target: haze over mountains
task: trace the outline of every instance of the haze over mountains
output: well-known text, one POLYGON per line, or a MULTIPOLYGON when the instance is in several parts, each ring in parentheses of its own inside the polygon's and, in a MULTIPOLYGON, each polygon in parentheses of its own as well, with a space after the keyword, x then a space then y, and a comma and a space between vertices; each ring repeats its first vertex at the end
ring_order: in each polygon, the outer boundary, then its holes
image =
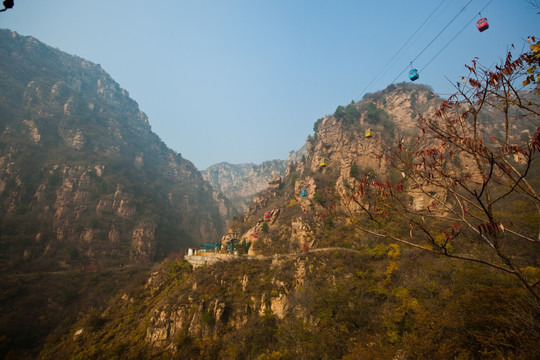
POLYGON ((239 213, 243 212, 251 202, 257 193, 267 188, 271 178, 284 176, 288 162, 287 160, 273 160, 264 162, 260 165, 250 164, 237 164, 221 163, 213 165, 202 172, 203 176, 212 186, 217 191, 225 195, 228 199, 232 201, 239 213))
POLYGON ((2 204, 5 216, 17 222, 22 218, 39 218, 39 225, 29 237, 52 235, 57 240, 41 240, 34 251, 37 258, 43 256, 42 251, 55 252, 67 242, 98 243, 104 247, 103 252, 90 255, 89 262, 100 262, 114 244, 128 245, 131 259, 140 258, 151 260, 165 256, 169 252, 203 240, 217 238, 223 230, 224 222, 212 197, 212 189, 204 180, 193 164, 168 148, 151 130, 148 120, 128 94, 97 65, 46 46, 33 38, 2 30, 1 54, 2 58, 2 155, 2 204))
MULTIPOLYGON (((372 221, 360 211, 385 194, 372 193, 367 201, 350 201, 367 186, 401 185, 403 205, 413 211, 429 209, 434 199, 451 202, 446 190, 433 186, 424 191, 413 185, 413 177, 395 169, 388 159, 399 145, 414 146, 419 138, 418 119, 436 114, 443 102, 428 86, 405 83, 392 85, 317 120, 303 150, 292 154, 289 160, 270 160, 259 165, 219 163, 200 173, 191 162, 168 148, 152 131, 149 120, 129 96, 100 66, 8 30, 0 30, 0 280, 0 356, 7 358, 80 359, 308 359, 535 358, 538 339, 540 308, 512 274, 475 264, 456 262, 377 235, 378 228, 411 242, 422 238, 417 227, 394 216, 372 221), (251 255, 196 268, 180 258, 185 249, 204 243, 218 243, 227 232, 244 242, 237 252, 251 255), (358 231, 357 224, 366 225, 371 233, 358 231)), ((522 228, 533 234, 539 222, 530 203, 508 196, 496 216, 512 223, 505 235, 513 241, 503 246, 532 281, 539 275, 539 253, 534 244, 508 234, 522 228)), ((430 245, 455 254, 464 245, 468 255, 484 255, 490 248, 472 231, 462 231, 467 236, 448 245, 441 231, 430 245)), ((473 168, 479 162, 464 152, 445 157, 444 167, 467 179, 481 179, 473 168)), ((478 124, 483 141, 504 138, 505 119, 483 113, 478 124)), ((507 142, 531 139, 537 130, 534 120, 513 123, 507 142)), ((535 162, 523 177, 537 190, 539 167, 535 162)), ((444 223, 445 215, 441 210, 434 214, 432 223, 444 223)), ((518 153, 513 166, 523 166, 518 153)))

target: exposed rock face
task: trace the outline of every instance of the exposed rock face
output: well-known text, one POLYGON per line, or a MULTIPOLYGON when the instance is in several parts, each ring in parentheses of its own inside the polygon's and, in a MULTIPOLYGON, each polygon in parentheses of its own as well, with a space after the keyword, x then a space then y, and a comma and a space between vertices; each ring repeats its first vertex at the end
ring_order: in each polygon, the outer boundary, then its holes
MULTIPOLYGON (((330 187, 338 194, 346 194, 359 186, 361 177, 367 176, 372 179, 393 177, 393 181, 399 180, 402 176, 391 168, 384 155, 402 139, 410 139, 418 130, 415 125, 419 114, 433 113, 440 100, 434 97, 428 87, 408 84, 398 84, 378 93, 366 96, 362 101, 344 107, 340 106, 334 115, 328 115, 318 120, 314 127, 316 135, 308 137, 303 154, 291 157, 286 172, 280 183, 270 187, 256 196, 246 211, 244 221, 247 229, 241 238, 254 244, 249 253, 273 251, 299 251, 307 247, 318 246, 324 226, 328 226, 332 220, 327 215, 329 203, 325 203, 325 193, 330 187), (364 136, 369 128, 372 136, 364 136), (266 212, 270 212, 273 216, 266 218, 266 212), (270 230, 267 236, 263 228, 270 230), (263 234, 256 237, 252 234, 263 234)), ((425 207, 427 204, 423 194, 413 191, 410 193, 414 207, 425 207)), ((359 204, 341 199, 334 206, 354 210, 358 208, 359 204)), ((435 193, 443 201, 446 196, 442 189, 429 189, 435 193)))
MULTIPOLYGON (((53 332, 77 318, 91 306, 98 308, 106 300, 112 286, 122 287, 131 276, 145 271, 155 261, 159 261, 169 254, 199 243, 217 241, 223 232, 225 224, 222 215, 230 216, 230 204, 218 197, 193 164, 168 148, 151 130, 147 117, 125 91, 98 65, 49 47, 30 37, 24 37, 6 30, 0 30, 0 166, 0 254, 1 290, 11 296, 1 303, 0 328, 9 329, 0 345, 0 357, 11 351, 12 346, 36 347, 47 333, 33 330, 38 328, 53 332), (32 341, 14 341, 20 331, 9 324, 23 324, 33 336, 32 341), (91 286, 85 284, 85 276, 92 276, 92 272, 107 272, 107 276, 96 276, 91 286), (18 273, 31 274, 36 271, 41 274, 23 282, 18 279, 18 273)), ((77 338, 85 337, 85 333, 78 333, 77 338)))
MULTIPOLYGON (((160 269, 152 273, 144 288, 125 292, 118 296, 100 316, 107 325, 100 327, 78 326, 59 345, 41 353, 43 359, 63 358, 68 352, 72 356, 86 353, 101 339, 106 338, 108 347, 102 353, 103 358, 112 353, 119 343, 130 344, 124 355, 130 350, 142 358, 152 358, 159 354, 174 358, 190 358, 201 342, 200 353, 211 354, 210 358, 230 358, 231 350, 239 358, 258 358, 270 342, 263 329, 271 329, 267 336, 293 340, 297 347, 291 347, 299 358, 318 358, 329 350, 315 350, 307 356, 311 344, 303 345, 306 340, 298 341, 302 334, 313 341, 311 336, 319 331, 326 334, 336 327, 346 340, 360 331, 371 331, 368 314, 375 310, 380 302, 376 296, 371 280, 364 279, 369 268, 365 263, 370 260, 355 252, 343 249, 303 255, 261 260, 229 261, 191 270, 186 263, 178 262, 164 263, 160 269)), ((342 349, 336 358, 341 358, 346 349, 342 349)))
POLYGON ((33 222, 33 230, 21 236, 33 239, 40 233, 42 241, 10 242, 1 250, 13 258, 21 257, 29 247, 37 260, 47 253, 47 261, 71 262, 62 249, 69 245, 85 256, 84 261, 97 264, 112 254, 121 262, 128 260, 150 261, 185 246, 218 239, 225 225, 219 213, 231 213, 227 202, 217 203, 212 189, 191 163, 167 148, 151 130, 147 117, 130 97, 100 66, 48 47, 31 37, 24 37, 6 30, 0 30, 0 114, 0 205, 1 209, 0 222, 4 225, 33 222))
MULTIPOLYGON (((328 240, 324 230, 331 228, 334 220, 331 212, 351 215, 361 213, 370 206, 368 201, 363 203, 352 201, 350 195, 358 192, 362 181, 391 183, 396 184, 407 175, 389 164, 393 153, 401 141, 407 148, 419 134, 418 122, 420 114, 432 119, 442 100, 434 96, 429 87, 405 83, 390 86, 381 92, 367 95, 362 101, 339 107, 334 114, 323 117, 314 124, 315 134, 309 137, 306 144, 306 154, 297 161, 290 161, 285 176, 277 183, 257 195, 245 213, 242 239, 253 243, 249 253, 297 252, 308 247, 331 246, 333 240, 328 240)), ((404 197, 411 209, 435 211, 443 217, 446 213, 442 206, 433 210, 433 202, 443 204, 448 201, 449 195, 443 186, 423 185, 420 190, 414 183, 421 179, 405 179, 404 197)), ((482 176, 478 171, 473 158, 465 153, 448 157, 448 168, 465 174, 478 184, 482 184, 482 176)), ((478 126, 483 138, 488 139, 499 131, 504 120, 491 119, 479 121, 478 126)), ((447 151, 441 142, 427 145, 441 152, 447 151)), ((521 127, 515 133, 520 134, 521 127)), ((442 185, 446 179, 440 179, 442 185)))
POLYGON ((284 176, 288 162, 284 160, 274 160, 264 162, 258 165, 252 164, 237 164, 221 163, 211 166, 202 172, 204 179, 209 182, 216 191, 221 193, 231 201, 239 213, 243 212, 251 202, 256 194, 269 186, 269 182, 277 176, 284 176))
MULTIPOLYGON (((100 317, 105 326, 76 328, 57 347, 50 346, 41 354, 44 359, 87 356, 98 348, 102 357, 183 358, 261 359, 274 358, 385 358, 402 359, 417 356, 418 346, 426 346, 426 324, 434 324, 446 313, 456 311, 454 306, 434 306, 433 299, 445 303, 472 304, 461 297, 471 285, 468 274, 481 271, 476 267, 464 272, 442 262, 435 264, 428 255, 409 248, 403 261, 400 245, 378 241, 378 237, 364 238, 348 225, 348 221, 365 221, 343 211, 344 222, 327 209, 334 207, 340 210, 352 206, 347 197, 366 179, 381 181, 392 178, 392 183, 403 178, 405 173, 395 173, 384 158, 400 139, 411 139, 416 129, 413 121, 419 112, 430 112, 437 103, 425 86, 399 84, 343 108, 317 122, 315 136, 308 138, 306 155, 290 161, 283 176, 269 177, 266 188, 257 194, 241 219, 235 220, 223 241, 234 236, 251 242, 250 254, 262 254, 258 256, 215 255, 214 262, 188 258, 195 268, 180 260, 164 262, 159 270, 152 273, 146 284, 118 297, 100 317), (373 137, 364 136, 367 128, 371 129, 373 137), (218 261, 217 256, 228 256, 228 261, 218 261), (389 347, 380 352, 382 342, 389 347), (414 337, 416 342, 403 345, 414 337)), ((448 195, 438 187, 422 187, 423 192, 409 187, 403 197, 414 209, 428 207, 426 192, 443 203, 448 195)), ((433 325, 433 348, 423 357, 429 357, 440 347, 439 330, 443 328, 468 330, 471 325, 448 323, 445 319, 441 327, 433 325)), ((143 225, 134 235, 134 248, 149 251, 143 239, 154 236, 143 225)), ((481 290, 475 285, 476 300, 498 292, 492 290, 503 288, 498 285, 481 290)), ((460 162, 466 168, 471 160, 464 157, 450 160, 460 162)), ((122 204, 122 192, 116 191, 117 204, 122 204)), ((486 306, 488 320, 494 306, 486 306)), ((459 305, 458 316, 468 309, 459 305)), ((502 328, 506 330, 510 322, 505 319, 502 328)), ((94 234, 89 232, 87 241, 92 241, 94 234)), ((501 304, 500 298, 494 298, 492 303, 501 304)), ((518 294, 508 291, 509 298, 518 294)), ((472 353, 466 348, 465 358, 472 353)), ((129 213, 129 206, 120 207, 129 213)), ((499 351, 499 342, 492 349, 499 351)), ((359 208, 368 204, 355 203, 359 208)))
MULTIPOLYGON (((243 276, 234 276, 242 264, 238 262, 226 262, 195 270, 190 270, 188 265, 177 265, 174 275, 165 267, 151 274, 145 286, 145 298, 134 298, 127 293, 121 296, 103 313, 102 317, 114 317, 131 307, 135 312, 144 300, 149 306, 145 311, 148 320, 134 325, 144 329, 144 346, 151 350, 165 351, 171 354, 175 354, 182 349, 181 339, 209 339, 220 340, 233 338, 236 332, 253 326, 253 322, 263 317, 275 317, 278 321, 298 318, 315 327, 318 320, 313 317, 316 299, 310 299, 316 286, 324 285, 330 287, 335 286, 337 270, 333 268, 319 273, 315 269, 324 269, 329 259, 327 254, 308 257, 303 256, 271 260, 249 260, 249 266, 243 276), (211 289, 220 289, 219 293, 209 292, 211 289)), ((84 330, 78 329, 72 338, 80 344, 85 344, 84 330)), ((350 268, 340 268, 339 275, 343 277, 352 276, 350 268)), ((49 358, 57 354, 51 352, 43 358, 49 358)))

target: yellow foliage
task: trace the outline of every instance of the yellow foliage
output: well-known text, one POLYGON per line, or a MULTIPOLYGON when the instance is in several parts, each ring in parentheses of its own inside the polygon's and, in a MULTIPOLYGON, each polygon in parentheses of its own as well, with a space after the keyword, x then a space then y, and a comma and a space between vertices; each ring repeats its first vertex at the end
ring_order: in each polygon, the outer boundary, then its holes
POLYGON ((393 261, 389 261, 388 267, 386 269, 384 275, 385 273, 385 280, 383 280, 387 283, 390 283, 391 281, 391 277, 394 271, 398 269, 398 266, 396 262, 392 260, 393 261))
POLYGON ((294 199, 291 199, 288 205, 288 207, 292 207, 296 205, 297 205, 297 203, 296 199, 292 198, 294 199))
POLYGON ((530 49, 534 54, 535 57, 540 58, 540 41, 538 41, 535 43, 530 45, 530 49))
POLYGON ((383 257, 384 255, 388 253, 388 246, 387 246, 383 244, 379 244, 371 248, 370 247, 367 251, 368 255, 375 258, 383 257))
MULTIPOLYGON (((534 63, 540 63, 540 41, 538 41, 530 45, 530 49, 532 53, 533 59, 530 63, 531 67, 527 69, 527 73, 529 74, 523 82, 523 85, 526 86, 532 83, 540 84, 540 75, 537 67, 534 63), (536 72, 536 77, 535 75, 536 72)), ((538 86, 537 89, 538 92, 538 86)))
POLYGON ((399 340, 401 332, 410 330, 406 328, 403 328, 406 317, 414 314, 421 310, 418 300, 411 296, 408 289, 403 287, 398 287, 392 292, 397 301, 396 307, 394 309, 384 321, 386 328, 386 333, 389 343, 395 343, 399 340))
POLYGON ((416 298, 411 296, 408 289, 403 287, 399 287, 395 289, 394 294, 397 300, 401 303, 395 310, 394 316, 394 320, 398 322, 402 319, 405 314, 409 312, 416 312, 420 310, 420 306, 416 298))
POLYGON ((451 243, 448 241, 447 236, 443 233, 441 233, 436 236, 435 237, 435 243, 440 246, 444 246, 449 253, 451 253, 454 249, 451 243))
POLYGON ((521 269, 521 270, 527 277, 531 283, 535 283, 540 280, 540 267, 527 266, 521 269))
POLYGON ((401 251, 400 246, 397 244, 391 244, 387 247, 389 248, 388 253, 388 257, 391 259, 397 259, 400 257, 401 251))

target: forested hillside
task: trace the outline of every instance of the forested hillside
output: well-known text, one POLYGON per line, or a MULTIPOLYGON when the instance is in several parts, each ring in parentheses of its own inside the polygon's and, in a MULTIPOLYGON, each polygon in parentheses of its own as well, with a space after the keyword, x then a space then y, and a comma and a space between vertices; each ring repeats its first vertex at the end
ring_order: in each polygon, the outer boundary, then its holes
POLYGON ((156 268, 151 277, 118 294, 105 310, 100 309, 82 319, 64 337, 51 340, 40 355, 50 359, 72 355, 76 358, 288 359, 539 359, 540 315, 539 167, 537 162, 540 142, 538 71, 540 64, 540 45, 532 40, 530 50, 518 56, 507 56, 496 68, 486 68, 474 62, 450 99, 440 98, 426 85, 396 84, 342 107, 315 122, 313 136, 308 137, 306 157, 289 164, 286 176, 258 195, 245 213, 231 224, 231 230, 250 245, 248 257, 239 255, 230 260, 195 268, 180 258, 171 258, 156 268))
POLYGON ((215 241, 221 237, 225 223, 220 211, 229 217, 227 200, 214 201, 214 191, 189 160, 171 150, 152 132, 148 119, 129 96, 100 66, 44 45, 34 38, 22 36, 7 30, 0 30, 0 187, 0 266, 2 294, 0 304, 0 357, 15 349, 28 349, 37 346, 50 333, 69 325, 72 320, 91 306, 99 306, 140 271, 148 271, 150 264, 163 259, 169 254, 206 241, 215 241))

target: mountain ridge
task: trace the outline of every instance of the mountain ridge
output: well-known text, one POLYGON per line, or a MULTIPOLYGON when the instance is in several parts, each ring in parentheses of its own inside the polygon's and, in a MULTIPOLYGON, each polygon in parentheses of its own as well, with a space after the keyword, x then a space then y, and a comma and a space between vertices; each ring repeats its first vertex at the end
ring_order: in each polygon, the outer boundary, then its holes
MULTIPOLYGON (((378 236, 374 231, 380 226, 390 229, 394 237, 404 235, 409 242, 417 239, 409 225, 390 217, 375 222, 358 214, 367 203, 350 201, 355 190, 368 185, 400 184, 403 178, 382 155, 391 155, 391 147, 414 142, 420 129, 414 126, 420 113, 434 113, 443 100, 433 96, 430 87, 397 83, 383 91, 369 95, 362 101, 338 107, 335 114, 319 119, 315 124, 315 135, 308 137, 306 156, 289 163, 285 176, 258 194, 245 213, 231 224, 230 232, 250 245, 248 253, 260 256, 230 255, 222 260, 196 267, 181 258, 164 261, 148 279, 118 295, 100 315, 89 316, 77 323, 68 334, 41 353, 49 360, 67 354, 103 359, 116 355, 132 358, 139 356, 156 358, 225 359, 319 359, 323 357, 343 359, 503 358, 534 358, 539 352, 529 353, 538 339, 534 322, 539 313, 537 307, 527 305, 531 299, 510 275, 478 264, 460 263, 378 236), (338 217, 337 212, 349 205, 353 210, 345 217, 338 217), (367 232, 358 232, 354 226, 359 223, 369 227, 367 232), (529 325, 533 331, 520 331, 529 325)), ((436 188, 428 188, 428 195, 412 191, 402 197, 414 209, 425 209, 431 199, 443 192, 436 188)), ((472 168, 465 155, 458 160, 450 158, 465 169, 472 168)), ((472 254, 486 250, 480 247, 467 249, 472 254)), ((517 212, 509 214, 517 222, 517 212)), ((213 255, 203 252, 202 259, 213 255)), ((246 251, 243 245, 237 252, 246 251)))
POLYGON ((268 183, 274 178, 284 176, 288 161, 284 160, 271 160, 258 164, 249 163, 239 164, 232 164, 225 162, 218 163, 209 167, 202 172, 203 178, 210 183, 215 190, 220 192, 232 202, 239 213, 243 212, 256 194, 268 187, 268 183))
POLYGON ((101 306, 109 293, 147 272, 152 264, 175 252, 208 241, 218 241, 224 231, 225 218, 230 218, 230 205, 226 199, 220 199, 193 164, 168 148, 152 130, 148 119, 135 102, 100 66, 50 47, 33 38, 2 29, 0 33, 0 183, 0 267, 2 288, 6 295, 1 302, 0 328, 4 329, 0 351, 2 357, 13 348, 27 349, 39 345, 46 335, 31 330, 37 327, 53 332, 58 331, 91 307, 101 306), (47 288, 40 282, 47 278, 47 288), (25 282, 18 282, 23 273, 25 282))
MULTIPOLYGON (((487 184, 478 168, 506 157, 514 167, 526 166, 527 151, 511 144, 539 137, 540 132, 519 117, 512 118, 512 131, 501 137, 505 119, 457 111, 459 120, 475 119, 475 138, 461 137, 454 152, 436 137, 421 138, 427 125, 438 126, 438 114, 449 105, 425 85, 400 83, 351 103, 316 121, 301 156, 290 157, 284 175, 276 176, 254 198, 244 213, 232 218, 225 240, 239 239, 236 249, 224 247, 216 254, 202 246, 198 257, 217 260, 195 267, 176 252, 149 270, 149 258, 160 259, 173 244, 159 244, 157 238, 166 239, 185 223, 193 225, 185 236, 223 234, 216 224, 203 221, 219 215, 227 217, 227 198, 214 190, 178 154, 163 149, 164 143, 145 141, 139 133, 140 120, 125 128, 108 112, 107 103, 76 101, 74 109, 90 109, 107 134, 79 119, 71 119, 68 85, 41 79, 18 90, 30 105, 52 98, 52 107, 30 107, 23 116, 12 106, 10 110, 23 121, 7 125, 0 137, 14 145, 0 147, 0 165, 5 168, 0 203, 16 221, 0 223, 2 245, 11 244, 14 236, 20 244, 1 254, 4 267, 13 266, 33 270, 29 264, 46 254, 65 252, 62 258, 55 258, 55 271, 8 274, 0 282, 5 291, 0 298, 1 309, 10 309, 20 300, 20 311, 1 312, 0 354, 15 357, 98 359, 180 358, 199 359, 376 359, 537 358, 539 308, 530 293, 491 251, 488 240, 511 240, 495 250, 516 250, 505 264, 515 261, 524 278, 539 283, 538 252, 534 242, 516 238, 511 231, 539 227, 530 205, 505 194, 496 214, 501 223, 475 224, 464 230, 447 217, 440 204, 460 215, 480 216, 451 199, 448 188, 431 183, 436 169, 463 186, 487 184), (24 157, 33 166, 25 167, 15 160, 58 139, 65 165, 24 157), (48 215, 69 221, 43 231, 30 220, 48 215), (76 155, 88 149, 98 149, 111 160, 86 163, 76 155), (111 246, 129 245, 129 252, 105 259, 111 246), (56 245, 73 234, 78 236, 68 249, 56 245), (60 129, 50 127, 54 115, 67 124, 60 129), (464 261, 462 249, 467 256, 487 255, 475 262, 464 261), (53 322, 56 313, 68 315, 64 323, 53 322), (51 205, 39 214, 35 207, 43 201, 51 205), (395 167, 400 154, 405 158, 406 167, 395 167), (52 290, 40 281, 56 278, 52 290), (33 280, 33 287, 19 285, 20 279, 33 280), (156 153, 138 150, 146 142, 156 153), (125 134, 140 136, 134 145, 125 134), (395 204, 406 213, 392 211, 395 204), (419 178, 427 183, 415 188, 419 178)), ((113 103, 128 107, 105 82, 91 91, 101 96, 109 88, 113 103)), ((538 165, 526 170, 533 187, 538 187, 538 165)), ((497 183, 496 192, 507 184, 497 183)))

